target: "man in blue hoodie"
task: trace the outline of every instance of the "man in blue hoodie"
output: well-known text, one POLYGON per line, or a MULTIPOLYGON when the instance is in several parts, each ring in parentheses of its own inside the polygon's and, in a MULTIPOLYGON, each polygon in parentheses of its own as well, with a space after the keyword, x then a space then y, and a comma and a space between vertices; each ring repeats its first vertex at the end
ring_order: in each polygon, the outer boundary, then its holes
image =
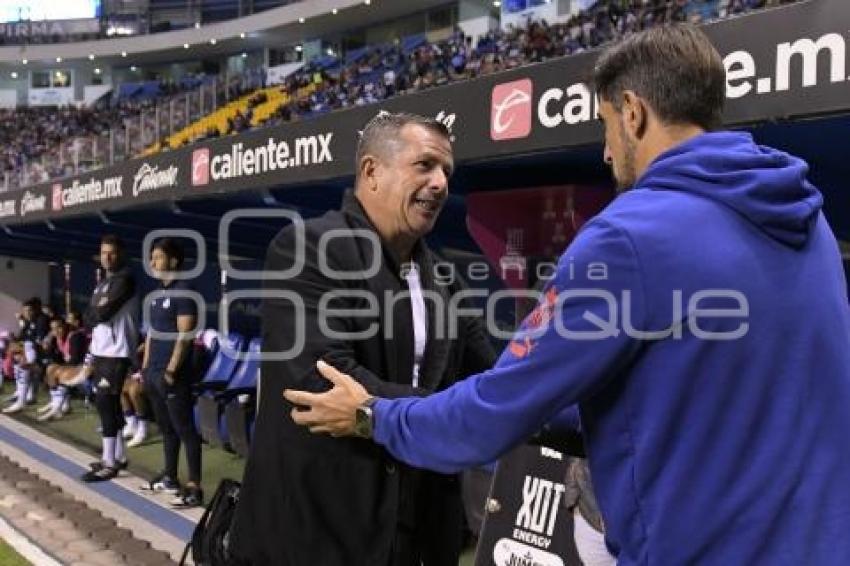
POLYGON ((317 433, 370 435, 398 458, 416 466, 451 472, 492 460, 577 404, 609 547, 621 564, 714 564, 823 565, 850 564, 850 324, 844 275, 837 243, 823 215, 821 193, 806 180, 807 164, 798 158, 755 144, 749 134, 719 131, 725 84, 724 65, 707 38, 693 26, 658 27, 632 36, 601 54, 594 73, 605 130, 605 157, 624 193, 585 226, 564 254, 542 300, 493 369, 425 399, 374 399, 356 382, 320 361, 318 368, 335 386, 323 395, 289 391, 293 419, 317 433))

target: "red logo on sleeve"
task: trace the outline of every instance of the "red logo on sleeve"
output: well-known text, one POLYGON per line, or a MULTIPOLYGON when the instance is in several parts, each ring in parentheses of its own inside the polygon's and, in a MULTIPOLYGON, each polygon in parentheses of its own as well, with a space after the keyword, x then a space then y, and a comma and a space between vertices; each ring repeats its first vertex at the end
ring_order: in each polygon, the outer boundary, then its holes
POLYGON ((517 337, 512 341, 508 347, 509 352, 517 359, 524 359, 530 355, 537 345, 537 338, 533 338, 528 336, 522 336, 528 331, 538 329, 548 324, 552 318, 558 297, 558 293, 556 288, 553 286, 548 289, 540 303, 534 309, 526 318, 521 327, 517 337))

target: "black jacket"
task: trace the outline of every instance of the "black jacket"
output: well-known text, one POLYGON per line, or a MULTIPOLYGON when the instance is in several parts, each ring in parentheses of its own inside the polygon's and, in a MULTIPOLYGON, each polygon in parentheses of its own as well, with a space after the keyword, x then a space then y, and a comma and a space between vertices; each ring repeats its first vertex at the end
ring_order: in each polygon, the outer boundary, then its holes
POLYGON ((122 267, 114 273, 106 277, 94 290, 90 303, 83 316, 83 321, 86 327, 93 328, 102 323, 110 321, 135 294, 135 282, 130 271, 127 267, 122 267))
POLYGON ((120 358, 131 358, 135 353, 138 337, 138 314, 139 306, 135 281, 129 268, 125 266, 104 278, 95 288, 90 304, 83 316, 84 324, 93 330, 89 350, 95 357, 120 358))
MULTIPOLYGON (((384 449, 368 440, 314 435, 293 423, 289 414, 292 408, 281 396, 287 387, 321 392, 330 386, 314 369, 320 357, 359 380, 371 394, 387 398, 422 395, 442 389, 459 379, 491 367, 495 355, 480 319, 459 318, 457 337, 436 336, 437 321, 448 321, 449 297, 460 286, 442 287, 433 280, 434 256, 422 241, 414 252, 424 291, 438 293, 442 301, 426 300, 429 337, 420 371, 419 388, 411 386, 414 355, 413 323, 409 299, 397 301, 389 314, 385 292, 397 293, 408 290, 397 261, 386 248, 380 248, 380 269, 374 277, 349 280, 323 275, 318 264, 318 243, 321 235, 336 229, 373 229, 358 201, 348 194, 342 210, 305 222, 305 263, 300 275, 285 281, 266 281, 266 291, 292 292, 304 302, 301 316, 291 297, 266 298, 262 305, 264 353, 287 352, 296 342, 296 323, 304 328, 302 353, 287 361, 263 361, 261 371, 260 406, 240 500, 230 537, 235 553, 249 564, 289 566, 387 566, 398 524, 428 532, 434 548, 444 553, 425 564, 457 564, 462 513, 458 478, 410 468, 393 459, 384 449), (374 337, 356 340, 334 340, 319 327, 321 297, 330 290, 367 291, 377 298, 377 318, 327 316, 328 326, 339 332, 358 333, 376 325, 374 337)), ((329 267, 339 271, 362 271, 374 261, 374 248, 364 237, 331 239, 325 255, 329 267)), ((265 268, 272 275, 293 266, 296 255, 296 231, 287 226, 270 245, 265 268)), ((368 310, 367 298, 348 298, 331 301, 330 308, 368 310)))
POLYGON ((83 330, 72 330, 68 336, 69 348, 67 359, 61 348, 57 336, 52 336, 46 355, 50 364, 51 363, 73 365, 83 365, 88 345, 87 336, 83 330))
POLYGON ((33 320, 29 321, 21 319, 20 328, 17 339, 25 342, 29 340, 40 347, 42 340, 46 337, 49 332, 49 328, 50 322, 48 317, 39 311, 35 316, 33 320))

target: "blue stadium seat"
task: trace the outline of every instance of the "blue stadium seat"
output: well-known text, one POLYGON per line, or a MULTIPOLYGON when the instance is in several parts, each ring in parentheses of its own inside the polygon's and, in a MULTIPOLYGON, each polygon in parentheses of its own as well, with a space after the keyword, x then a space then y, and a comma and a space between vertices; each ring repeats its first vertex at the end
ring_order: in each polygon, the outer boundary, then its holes
POLYGON ((132 98, 135 94, 141 90, 141 84, 136 82, 128 82, 120 84, 117 93, 117 99, 127 99, 132 98))
POLYGON ((244 458, 248 457, 254 429, 256 409, 256 387, 251 394, 246 401, 242 401, 238 398, 233 399, 225 406, 224 419, 229 438, 230 449, 244 458))
POLYGON ((255 338, 250 341, 248 348, 249 359, 242 362, 232 379, 223 390, 216 393, 207 392, 199 397, 195 411, 196 419, 199 423, 199 431, 203 439, 213 446, 227 446, 229 442, 228 429, 222 416, 225 406, 239 395, 245 393, 251 393, 255 390, 260 364, 259 356, 261 351, 261 338, 255 338))
POLYGON ((206 374, 219 351, 219 344, 217 331, 213 329, 206 329, 196 336, 191 353, 191 383, 198 383, 206 374))
POLYGON ((326 55, 315 59, 311 62, 313 66, 319 69, 329 70, 336 67, 340 65, 340 60, 336 56, 330 55, 326 55))
POLYGON ((417 48, 427 43, 427 39, 425 33, 420 33, 407 36, 402 39, 401 44, 402 50, 405 55, 409 54, 417 48))
POLYGON ((231 380, 237 367, 238 361, 232 353, 242 351, 246 339, 237 333, 230 333, 226 339, 228 348, 218 347, 217 351, 214 358, 201 381, 194 386, 196 393, 202 393, 208 391, 216 391, 223 390, 231 380))
POLYGON ((132 82, 122 83, 119 87, 117 95, 119 100, 135 100, 154 99, 162 94, 159 81, 143 81, 141 82, 132 82))
MULTIPOLYGON (((244 458, 248 457, 255 422, 257 391, 261 368, 259 365, 250 386, 239 390, 234 390, 234 394, 227 401, 224 410, 224 423, 228 437, 229 448, 244 458), (247 394, 245 398, 242 393, 247 394)), ((259 341, 257 347, 257 352, 261 351, 259 341)))
POLYGON ((356 61, 371 51, 371 47, 366 46, 359 48, 355 49, 346 53, 345 60, 346 64, 350 64, 356 61))

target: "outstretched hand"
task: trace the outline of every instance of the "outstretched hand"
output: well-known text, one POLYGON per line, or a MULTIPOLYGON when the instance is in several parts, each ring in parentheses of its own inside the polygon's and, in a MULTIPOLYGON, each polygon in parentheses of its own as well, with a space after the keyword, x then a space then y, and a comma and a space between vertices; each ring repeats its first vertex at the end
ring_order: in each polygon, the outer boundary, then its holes
POLYGON ((326 433, 336 437, 354 435, 356 409, 371 397, 361 384, 348 375, 341 372, 323 361, 319 360, 316 365, 319 372, 334 385, 329 391, 322 393, 314 393, 297 390, 284 390, 283 397, 297 407, 291 411, 292 420, 299 425, 306 426, 313 433, 326 433))

